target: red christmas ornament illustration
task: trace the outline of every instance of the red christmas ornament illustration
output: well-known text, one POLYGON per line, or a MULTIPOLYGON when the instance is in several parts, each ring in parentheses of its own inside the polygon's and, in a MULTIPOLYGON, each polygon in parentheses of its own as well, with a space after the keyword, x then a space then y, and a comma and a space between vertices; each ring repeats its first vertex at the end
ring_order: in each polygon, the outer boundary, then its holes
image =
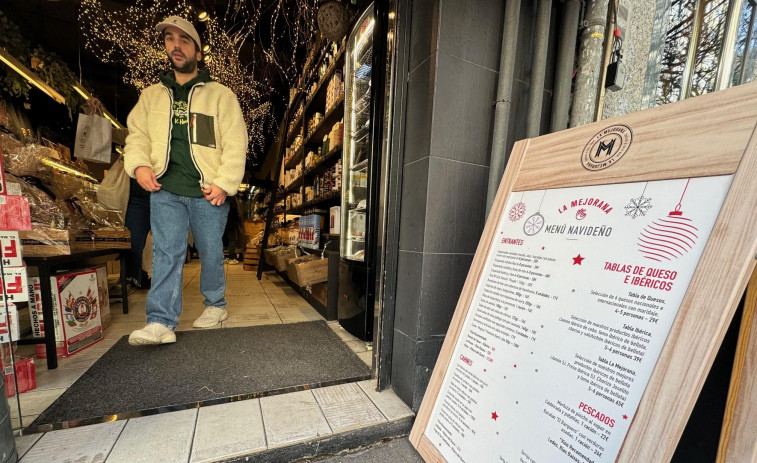
POLYGON ((510 209, 509 213, 509 217, 510 221, 515 222, 521 219, 524 215, 526 211, 526 205, 522 202, 518 202, 510 209))
POLYGON ((689 218, 683 216, 681 209, 681 204, 690 180, 686 184, 681 198, 673 211, 648 225, 639 235, 637 244, 642 255, 647 258, 656 261, 671 260, 679 258, 692 249, 698 238, 698 229, 689 218))
POLYGON ((520 201, 514 205, 512 207, 509 212, 509 221, 515 222, 521 219, 525 215, 526 209, 526 204, 522 201, 523 193, 522 193, 520 201))

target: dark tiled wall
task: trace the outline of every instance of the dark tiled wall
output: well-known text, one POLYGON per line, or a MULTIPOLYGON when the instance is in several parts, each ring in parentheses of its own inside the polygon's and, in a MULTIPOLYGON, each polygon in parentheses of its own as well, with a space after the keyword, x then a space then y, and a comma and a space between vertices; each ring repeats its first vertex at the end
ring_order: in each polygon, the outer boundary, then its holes
POLYGON ((392 385, 396 393, 416 411, 419 407, 463 286, 484 225, 492 124, 497 82, 504 9, 503 0, 413 0, 408 70, 402 189, 392 371, 392 385))
MULTIPOLYGON (((400 154, 402 172, 394 334, 391 383, 396 393, 416 411, 420 405, 470 267, 484 224, 492 130, 504 16, 505 1, 500 0, 412 0, 408 65, 406 80, 407 99, 405 110, 404 152, 400 154)), ((525 136, 536 1, 522 1, 507 151, 511 150, 515 141, 525 136)), ((548 127, 555 59, 555 21, 559 20, 559 7, 553 5, 552 40, 548 58, 542 127, 548 127)))

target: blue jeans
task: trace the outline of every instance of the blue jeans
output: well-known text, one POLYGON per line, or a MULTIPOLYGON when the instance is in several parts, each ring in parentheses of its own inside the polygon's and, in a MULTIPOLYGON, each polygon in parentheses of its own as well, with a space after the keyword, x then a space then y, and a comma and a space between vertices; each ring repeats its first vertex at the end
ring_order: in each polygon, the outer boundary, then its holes
POLYGON ((133 278, 137 284, 141 286, 143 273, 142 264, 142 256, 147 236, 150 231, 150 198, 132 194, 129 198, 127 210, 125 218, 125 226, 129 229, 131 237, 131 249, 127 263, 127 277, 133 278))
POLYGON ((198 250, 201 263, 200 289, 205 298, 204 305, 226 308, 225 294, 224 258, 222 238, 229 209, 228 203, 218 206, 213 206, 204 198, 194 198, 177 195, 164 190, 151 193, 151 222, 153 237, 153 271, 152 286, 148 294, 146 309, 148 323, 158 322, 173 329, 178 325, 178 319, 182 310, 182 296, 183 268, 186 256, 188 232, 192 231, 195 246, 198 250))

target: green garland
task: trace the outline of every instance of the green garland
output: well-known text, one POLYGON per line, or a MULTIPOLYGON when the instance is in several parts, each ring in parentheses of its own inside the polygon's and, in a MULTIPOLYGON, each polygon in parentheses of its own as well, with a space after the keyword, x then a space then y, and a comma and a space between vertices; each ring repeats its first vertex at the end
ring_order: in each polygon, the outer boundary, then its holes
POLYGON ((52 87, 66 99, 66 105, 68 109, 70 119, 73 120, 73 115, 77 112, 77 108, 82 101, 82 97, 75 91, 73 87, 79 81, 70 69, 62 60, 59 56, 54 53, 45 51, 42 47, 37 47, 32 53, 32 59, 36 58, 41 63, 34 70, 46 83, 52 87))
MULTIPOLYGON (((65 99, 69 114, 69 118, 73 121, 73 117, 82 101, 82 97, 72 88, 78 81, 75 75, 59 56, 40 47, 31 50, 30 42, 23 37, 18 27, 0 11, 0 46, 6 50, 19 61, 32 69, 46 83, 62 95, 65 99)), ((0 64, 0 93, 12 98, 21 98, 28 101, 31 84, 23 77, 6 66, 0 64)))
MULTIPOLYGON (((19 28, 12 22, 0 11, 0 46, 17 59, 22 62, 28 62, 30 57, 30 44, 21 34, 19 28)), ((0 91, 4 94, 14 98, 19 98, 28 99, 31 84, 23 77, 3 64, 0 64, 0 91)))

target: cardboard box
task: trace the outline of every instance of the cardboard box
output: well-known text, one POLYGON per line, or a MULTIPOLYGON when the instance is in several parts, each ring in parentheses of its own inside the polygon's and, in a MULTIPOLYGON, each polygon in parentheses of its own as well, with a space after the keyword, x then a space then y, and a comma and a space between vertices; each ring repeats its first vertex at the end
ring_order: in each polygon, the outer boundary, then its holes
POLYGON ((0 283, 4 286, 6 295, 9 301, 14 302, 24 302, 28 300, 28 286, 26 268, 24 267, 4 267, 2 276, 0 278, 0 283))
POLYGON ((21 249, 21 245, 18 231, 0 231, 0 258, 4 267, 19 267, 23 266, 21 249))
POLYGON ((29 204, 25 196, 9 195, 0 195, 0 230, 31 230, 31 218, 29 204))
POLYGON ((13 303, 8 303, 8 318, 10 318, 11 329, 9 334, 8 323, 6 316, 6 309, 4 304, 0 301, 0 344, 8 343, 14 341, 18 341, 19 337, 19 333, 18 314, 16 305, 13 303))
POLYGON ((5 393, 7 397, 13 397, 16 393, 16 381, 18 385, 18 392, 23 393, 37 388, 35 366, 32 357, 14 357, 15 364, 16 380, 14 382, 13 373, 13 366, 9 364, 4 366, 5 393))
POLYGON ((41 286, 39 277, 28 277, 28 293, 31 325, 32 329, 32 336, 36 338, 44 338, 44 328, 43 315, 41 305, 41 286))
MULTIPOLYGON (((58 357, 68 357, 101 340, 103 333, 97 282, 97 272, 93 269, 50 277, 53 290, 53 295, 54 322, 56 334, 57 353, 58 357)), ((46 358, 45 345, 38 343, 36 350, 38 358, 46 358)))
POLYGON ((107 271, 105 264, 94 268, 96 272, 97 278, 98 294, 101 310, 101 315, 100 313, 102 327, 104 329, 110 326, 112 322, 109 299, 109 295, 107 271))
POLYGON ((255 248, 250 248, 249 245, 243 255, 243 262, 248 265, 258 265, 260 258, 261 247, 259 246, 255 248))
POLYGON ((107 262, 106 266, 108 275, 120 275, 120 261, 118 260, 112 260, 107 262))
POLYGON ((19 183, 10 181, 6 181, 6 186, 5 184, 6 191, 8 195, 20 196, 23 195, 22 188, 21 190, 21 186, 19 183))
POLYGON ((104 228, 91 230, 78 230, 42 228, 36 228, 28 231, 21 231, 19 235, 25 256, 32 257, 64 255, 69 255, 76 252, 103 249, 131 249, 129 229, 104 228))
POLYGON ((0 195, 7 195, 6 183, 3 162, 2 150, 0 146, 0 195))
POLYGON ((332 235, 341 235, 341 206, 334 206, 330 208, 329 221, 329 233, 332 235))
POLYGON ((301 216, 299 219, 299 224, 298 245, 304 248, 314 249, 318 249, 320 244, 320 238, 322 226, 322 216, 315 214, 311 215, 301 216))
POLYGON ((258 235, 262 231, 264 231, 265 227, 265 221, 257 220, 252 221, 245 221, 244 224, 245 235, 249 238, 253 238, 258 235))

